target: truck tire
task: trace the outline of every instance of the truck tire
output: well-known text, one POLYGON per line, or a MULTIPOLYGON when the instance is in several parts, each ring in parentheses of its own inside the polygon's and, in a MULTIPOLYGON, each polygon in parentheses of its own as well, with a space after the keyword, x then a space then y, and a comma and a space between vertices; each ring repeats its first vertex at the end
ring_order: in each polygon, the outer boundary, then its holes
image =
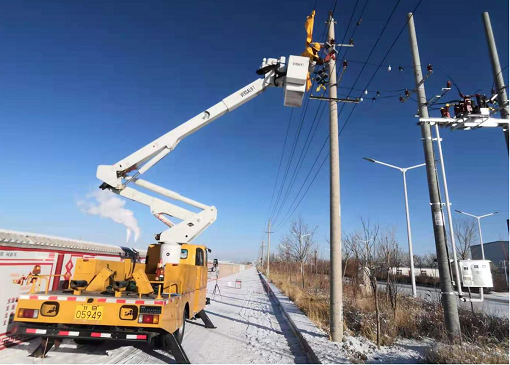
POLYGON ((184 336, 186 319, 188 318, 188 314, 186 308, 183 312, 183 322, 182 326, 177 329, 173 334, 176 339, 179 343, 179 344, 183 344, 182 343, 184 336))

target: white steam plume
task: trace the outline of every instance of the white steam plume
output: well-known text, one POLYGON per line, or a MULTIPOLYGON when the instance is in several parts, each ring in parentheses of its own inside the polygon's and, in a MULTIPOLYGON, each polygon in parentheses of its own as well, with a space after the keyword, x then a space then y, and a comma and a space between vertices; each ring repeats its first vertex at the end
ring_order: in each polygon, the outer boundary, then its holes
POLYGON ((134 232, 134 240, 137 241, 141 232, 136 219, 132 211, 124 208, 126 202, 118 197, 113 193, 107 190, 96 190, 86 196, 86 199, 77 203, 81 211, 87 214, 93 215, 97 215, 104 218, 110 218, 116 222, 124 225, 127 229, 127 241, 129 241, 132 232, 134 232))

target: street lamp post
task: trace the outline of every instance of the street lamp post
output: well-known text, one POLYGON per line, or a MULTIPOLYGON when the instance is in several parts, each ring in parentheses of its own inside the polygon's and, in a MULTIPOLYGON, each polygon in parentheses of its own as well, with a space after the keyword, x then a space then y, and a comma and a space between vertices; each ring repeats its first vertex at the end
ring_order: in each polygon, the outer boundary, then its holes
POLYGON ((425 163, 405 168, 403 168, 392 165, 369 158, 363 157, 367 161, 379 164, 396 169, 402 172, 403 176, 403 180, 405 201, 405 205, 407 226, 407 231, 409 251, 410 260, 412 291, 413 298, 417 296, 416 289, 414 266, 413 252, 412 243, 411 229, 409 212, 407 187, 406 176, 406 171, 416 168, 421 167, 426 165, 425 163))
POLYGON ((485 256, 484 252, 483 243, 482 233, 480 220, 483 218, 496 214, 499 212, 494 212, 480 216, 476 216, 459 210, 454 210, 457 212, 471 217, 476 218, 478 222, 479 234, 481 250, 482 255, 482 259, 485 260, 485 256))
POLYGON ((504 268, 505 278, 507 286, 508 286, 509 282, 507 274, 506 264, 506 260, 500 260, 500 265, 502 261, 504 268))

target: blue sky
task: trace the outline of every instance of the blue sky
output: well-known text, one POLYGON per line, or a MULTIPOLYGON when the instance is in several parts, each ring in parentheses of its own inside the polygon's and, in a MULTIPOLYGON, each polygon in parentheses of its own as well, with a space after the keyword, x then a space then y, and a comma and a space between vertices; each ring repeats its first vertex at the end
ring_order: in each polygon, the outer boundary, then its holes
MULTIPOLYGON (((305 37, 303 22, 315 3, 311 1, 281 1, 276 4, 265 0, 256 2, 82 1, 67 2, 31 1, 5 3, 1 14, 0 107, 2 173, 0 184, 0 227, 117 244, 125 242, 125 228, 115 222, 82 213, 76 203, 100 185, 94 174, 98 164, 112 164, 254 80, 262 58, 302 53, 305 37)), ((274 89, 184 140, 177 149, 147 174, 146 179, 218 208, 218 220, 195 241, 209 245, 219 259, 252 259, 257 253, 261 242, 291 109, 283 107, 283 90, 274 89)), ((403 248, 407 246, 401 175, 397 172, 362 160, 363 155, 405 167, 423 162, 423 150, 415 117, 416 104, 410 101, 402 105, 396 97, 360 103, 340 138, 343 230, 347 233, 359 228, 360 215, 397 230, 397 237, 403 248)), ((489 10, 503 68, 508 64, 508 2, 467 1, 461 6, 453 2, 423 0, 415 15, 422 62, 438 66, 426 84, 428 97, 438 92, 448 79, 440 69, 450 75, 466 95, 479 90, 490 93, 492 76, 480 13, 489 10)), ((482 221, 485 241, 507 238, 508 196, 508 162, 502 130, 489 129, 467 132, 442 130, 442 136, 452 207, 476 214, 499 211, 499 215, 482 221)), ((349 66, 340 86, 352 86, 364 61, 376 40, 395 3, 369 0, 361 25, 355 35, 355 48, 348 51, 349 66)), ((413 239, 416 253, 432 252, 434 246, 425 169, 410 171, 408 181, 413 239)), ((382 91, 414 87, 408 36, 406 29, 385 62, 393 67, 392 73, 381 67, 369 88, 387 96, 399 93, 382 91), (404 73, 396 72, 397 66, 404 66, 404 73)), ((316 241, 325 248, 329 230, 329 170, 327 162, 296 212, 312 226, 318 226, 316 241)), ((404 24, 416 1, 402 1, 369 62, 378 64, 404 24)), ((328 133, 328 120, 325 112, 282 213, 286 212, 328 133)), ((143 247, 152 242, 152 235, 166 228, 143 207, 128 201, 125 207, 134 211, 143 232, 137 246, 143 247)), ((342 38, 356 0, 339 1, 335 13, 338 40, 342 38)), ((311 100, 296 151, 300 152, 320 102, 311 100)), ((331 1, 318 1, 315 38, 320 40, 331 1)), ((303 110, 294 110, 288 138, 293 141, 303 110)), ((376 68, 368 65, 355 87, 363 88, 376 68)), ((288 227, 284 225, 272 236, 273 248, 288 227)), ((339 119, 342 125, 353 106, 346 106, 339 119)), ((285 168, 290 148, 288 144, 282 164, 285 168)), ((358 2, 357 15, 365 0, 358 2)))

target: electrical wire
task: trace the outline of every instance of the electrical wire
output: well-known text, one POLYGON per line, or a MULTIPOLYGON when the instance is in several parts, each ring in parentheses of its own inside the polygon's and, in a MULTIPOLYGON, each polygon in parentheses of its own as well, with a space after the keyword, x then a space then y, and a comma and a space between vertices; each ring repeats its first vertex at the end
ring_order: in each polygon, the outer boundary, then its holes
MULTIPOLYGON (((283 198, 276 212, 272 217, 273 222, 277 222, 277 220, 281 211, 288 199, 290 193, 300 171, 307 154, 312 141, 314 137, 323 113, 325 108, 326 103, 319 103, 318 107, 304 143, 301 153, 296 164, 288 186, 285 193, 283 198), (320 115, 318 115, 320 110, 320 115)), ((351 23, 355 12, 359 0, 358 0, 354 8, 350 18, 351 23)), ((321 96, 322 98, 326 92, 324 91, 321 96)), ((362 12, 363 13, 366 6, 366 2, 362 12)), ((334 12, 332 12, 332 16, 334 16, 334 12)), ((336 6, 336 2, 335 1, 335 5, 334 10, 336 6)), ((331 73, 327 76, 330 77, 331 73)), ((337 62, 335 58, 335 63, 337 62)), ((344 39, 346 35, 345 33, 344 39)))
MULTIPOLYGON (((308 108, 310 99, 308 98, 301 116, 301 121, 298 128, 291 151, 283 179, 277 197, 275 204, 270 217, 274 222, 276 217, 281 209, 285 202, 289 192, 292 187, 292 178, 285 193, 282 201, 280 202, 281 195, 285 186, 289 170, 293 160, 297 145, 308 108), (278 210, 278 205, 281 207, 278 210)), ((309 137, 317 116, 317 112, 314 119, 306 140, 305 145, 309 137)), ((330 10, 333 14, 336 8, 337 0, 334 3, 330 10)), ((326 24, 324 34, 329 26, 329 24, 326 24)), ((294 175, 297 167, 299 163, 299 159, 293 174, 294 175)), ((312 84, 312 91, 315 84, 315 79, 312 84)), ((302 152, 300 158, 303 154, 302 152)))
MULTIPOLYGON (((282 222, 275 230, 275 231, 283 227, 292 216, 300 205, 322 168, 325 162, 329 156, 329 150, 328 152, 322 161, 314 176, 308 185, 305 191, 299 200, 290 214, 286 219, 282 220, 282 222)), ((409 17, 406 22, 400 31, 381 62, 381 65, 389 54, 407 25, 409 21, 409 17)), ((329 139, 329 135, 324 142, 322 147, 318 154, 316 159, 310 170, 308 176, 312 172, 319 157, 326 144, 329 139)), ((350 113, 347 119, 339 133, 339 135, 341 134, 347 124, 353 113, 353 112, 358 104, 355 104, 350 113)), ((423 0, 419 0, 412 13, 414 14, 423 0)), ((369 85, 375 76, 375 72, 366 87, 365 90, 367 90, 369 85)), ((300 189, 301 190, 304 186, 307 179, 305 181, 300 189)), ((367 59, 367 63, 370 56, 372 51, 367 59)), ((358 80, 360 75, 364 67, 358 76, 358 80)), ((340 116, 341 109, 338 114, 340 116)), ((356 81, 353 86, 356 84, 357 80, 356 81)), ((393 13, 389 16, 391 17, 393 13)), ((388 19, 387 23, 390 21, 388 19)), ((382 31, 380 35, 381 37, 382 31)), ((350 91, 349 97, 351 93, 350 91)), ((292 204, 291 207, 292 210, 292 204)))

